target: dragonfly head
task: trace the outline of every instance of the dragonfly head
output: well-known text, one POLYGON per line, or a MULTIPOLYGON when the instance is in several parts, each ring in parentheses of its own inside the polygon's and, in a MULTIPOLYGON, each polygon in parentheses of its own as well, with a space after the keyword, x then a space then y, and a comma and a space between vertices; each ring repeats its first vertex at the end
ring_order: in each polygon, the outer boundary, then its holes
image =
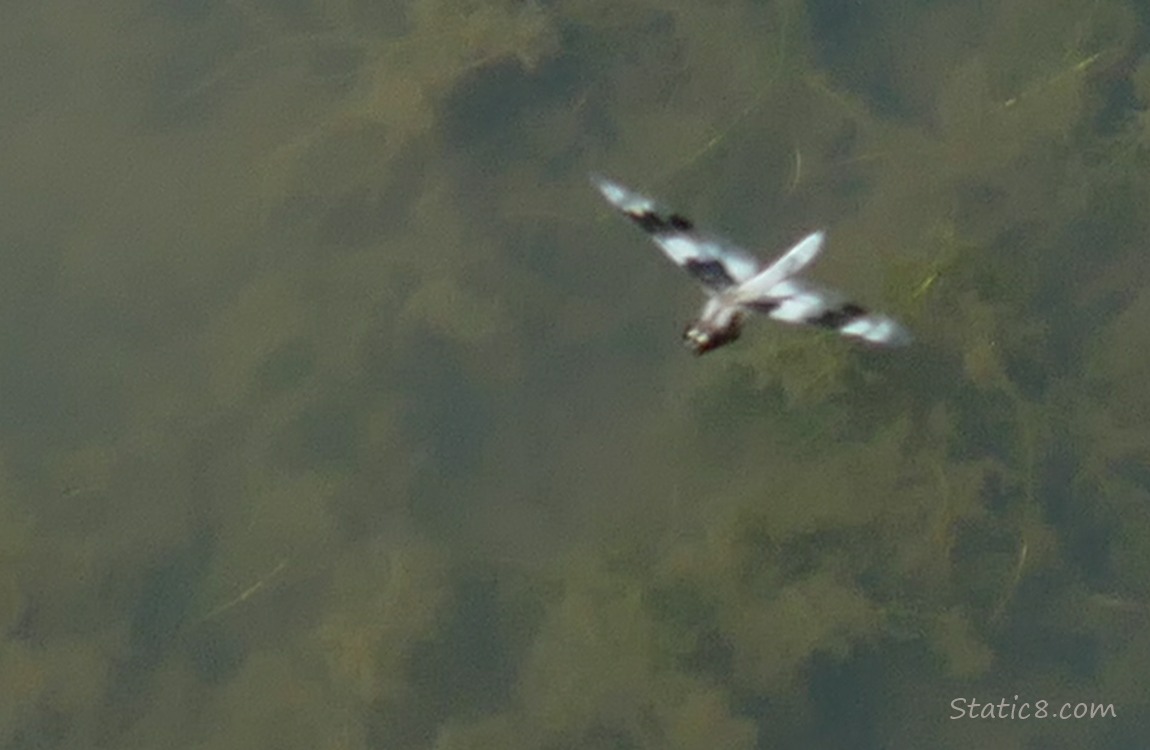
POLYGON ((683 337, 685 345, 692 349, 696 355, 700 355, 734 341, 740 337, 742 319, 734 316, 724 327, 715 327, 707 325, 702 321, 697 321, 689 325, 684 332, 683 337))

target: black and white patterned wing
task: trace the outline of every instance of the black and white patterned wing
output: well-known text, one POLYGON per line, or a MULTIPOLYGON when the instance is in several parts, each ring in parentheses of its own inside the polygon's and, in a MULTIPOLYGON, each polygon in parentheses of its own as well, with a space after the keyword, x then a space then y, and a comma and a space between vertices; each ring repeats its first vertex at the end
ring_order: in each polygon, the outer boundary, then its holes
POLYGON ((787 278, 766 292, 756 296, 740 294, 740 305, 766 314, 779 321, 815 326, 836 331, 841 335, 860 339, 875 344, 890 346, 901 346, 911 343, 912 337, 902 325, 888 316, 871 312, 865 308, 848 300, 838 292, 796 278, 787 278))
POLYGON ((592 181, 607 201, 648 234, 670 259, 683 268, 708 289, 718 292, 751 279, 762 270, 762 264, 744 250, 718 237, 698 231, 691 221, 679 214, 668 211, 650 199, 606 178, 592 176, 592 181))

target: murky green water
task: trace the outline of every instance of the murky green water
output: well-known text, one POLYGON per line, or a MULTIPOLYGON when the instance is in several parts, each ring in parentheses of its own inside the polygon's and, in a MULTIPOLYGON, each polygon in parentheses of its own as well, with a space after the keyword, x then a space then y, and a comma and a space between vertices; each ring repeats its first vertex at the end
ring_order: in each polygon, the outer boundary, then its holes
POLYGON ((1150 232, 1150 57, 1145 57, 1150 14, 1134 0, 670 3, 251 0, 108 2, 99 7, 16 0, 0 30, 0 749, 124 747, 622 750, 784 748, 1137 748, 1150 733, 1150 410, 1146 238, 1150 232), (767 256, 813 228, 829 228, 830 244, 813 275, 903 319, 920 340, 905 352, 868 351, 828 335, 755 321, 737 344, 696 360, 676 340, 699 299, 688 281, 598 199, 585 176, 593 170, 650 192, 767 256), (1071 719, 1078 704, 1111 706, 1116 716, 1071 719))

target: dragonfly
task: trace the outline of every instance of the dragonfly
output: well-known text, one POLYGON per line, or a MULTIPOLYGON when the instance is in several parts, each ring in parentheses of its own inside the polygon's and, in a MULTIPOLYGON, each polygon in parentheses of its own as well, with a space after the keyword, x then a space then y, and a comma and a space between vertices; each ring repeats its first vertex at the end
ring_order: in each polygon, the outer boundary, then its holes
POLYGON ((875 345, 895 347, 911 343, 912 337, 905 327, 887 315, 872 312, 838 292, 797 277, 822 251, 827 236, 823 230, 810 233, 768 265, 747 251, 721 237, 700 230, 684 215, 667 210, 650 198, 609 179, 592 174, 592 182, 607 201, 652 238, 665 254, 701 284, 707 296, 699 317, 685 328, 683 342, 699 356, 737 340, 750 313, 761 313, 781 322, 814 326, 875 345))

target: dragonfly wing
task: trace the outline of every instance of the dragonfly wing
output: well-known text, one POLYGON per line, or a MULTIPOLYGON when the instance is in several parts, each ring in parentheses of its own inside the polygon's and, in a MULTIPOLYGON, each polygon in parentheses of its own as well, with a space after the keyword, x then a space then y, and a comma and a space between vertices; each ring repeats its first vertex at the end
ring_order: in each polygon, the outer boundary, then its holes
POLYGON ((738 301, 752 301, 768 294, 782 282, 797 274, 814 260, 821 251, 825 240, 825 232, 817 231, 804 238, 764 270, 741 284, 737 292, 738 301))
POLYGON ((749 280, 761 271, 761 264, 744 250, 719 237, 698 231, 692 222, 680 214, 668 211, 651 199, 606 178, 593 176, 592 181, 606 200, 647 233, 671 260, 683 268, 707 288, 714 291, 721 291, 749 280))
POLYGON ((841 335, 887 346, 899 346, 908 344, 913 340, 908 331, 898 322, 886 315, 873 313, 835 291, 802 280, 791 278, 778 284, 766 294, 742 304, 746 307, 762 312, 779 321, 814 326, 837 331, 841 335))

